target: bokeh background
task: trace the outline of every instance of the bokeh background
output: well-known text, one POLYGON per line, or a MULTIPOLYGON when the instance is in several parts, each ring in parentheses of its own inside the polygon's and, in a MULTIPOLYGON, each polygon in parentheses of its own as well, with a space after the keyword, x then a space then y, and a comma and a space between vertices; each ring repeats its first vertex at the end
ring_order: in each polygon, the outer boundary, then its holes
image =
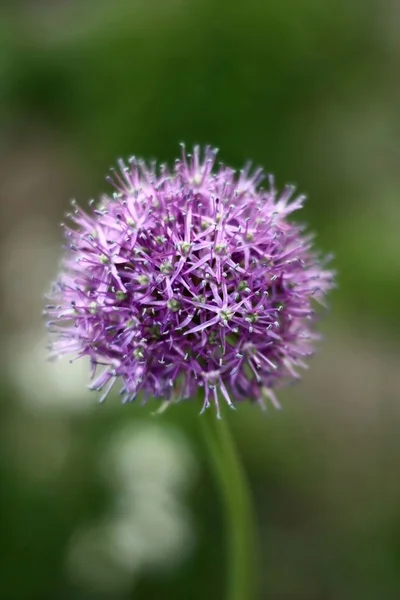
POLYGON ((150 418, 149 408, 121 407, 115 397, 99 409, 95 394, 86 393, 87 374, 84 364, 46 363, 46 334, 41 315, 44 294, 57 270, 62 240, 59 224, 72 196, 83 202, 109 189, 103 177, 119 156, 134 154, 169 162, 179 153, 179 141, 215 144, 222 160, 239 168, 249 157, 275 175, 280 186, 293 181, 309 198, 304 214, 324 251, 334 251, 339 284, 322 327, 326 338, 301 384, 280 394, 285 411, 263 417, 249 405, 228 416, 247 471, 258 520, 260 581, 259 600, 394 600, 400 597, 400 168, 400 4, 394 0, 125 0, 3 0, 0 6, 0 274, 1 351, 0 376, 0 597, 6 600, 127 600, 131 598, 220 599, 224 593, 225 561, 223 514, 199 434, 198 407, 192 404, 172 409, 159 419, 150 418))

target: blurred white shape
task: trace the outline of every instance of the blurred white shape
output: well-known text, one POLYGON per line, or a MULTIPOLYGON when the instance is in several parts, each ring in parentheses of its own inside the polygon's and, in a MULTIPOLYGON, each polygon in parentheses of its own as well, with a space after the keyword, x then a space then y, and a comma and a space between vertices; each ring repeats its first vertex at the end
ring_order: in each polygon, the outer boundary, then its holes
POLYGON ((154 422, 150 424, 130 425, 118 431, 109 445, 108 451, 101 468, 105 469, 106 476, 113 478, 117 485, 121 485, 128 489, 132 486, 136 489, 136 480, 141 481, 142 490, 145 482, 148 487, 154 483, 158 488, 162 487, 169 490, 184 489, 191 484, 196 466, 194 457, 188 446, 187 440, 179 430, 154 422))
POLYGON ((82 358, 70 364, 70 357, 64 357, 54 362, 48 362, 48 339, 43 332, 41 338, 37 331, 25 334, 15 335, 9 341, 7 347, 8 351, 9 371, 16 387, 25 406, 38 411, 61 412, 65 414, 71 414, 84 411, 97 406, 95 393, 88 391, 88 385, 90 378, 89 363, 82 358))
POLYGON ((122 568, 129 571, 133 571, 170 568, 179 565, 192 545, 192 533, 187 512, 177 497, 171 494, 168 505, 159 502, 159 500, 142 502, 134 504, 130 511, 114 517, 109 524, 110 548, 110 554, 115 562, 122 568))
POLYGON ((10 326, 10 334, 5 342, 9 371, 25 405, 38 410, 55 411, 66 413, 80 412, 97 406, 96 393, 90 393, 88 389, 90 378, 89 362, 82 358, 71 364, 71 356, 63 357, 54 362, 48 362, 48 351, 47 346, 50 340, 44 327, 43 310, 45 303, 44 294, 50 287, 51 279, 56 275, 59 250, 54 229, 45 218, 36 216, 14 225, 2 246, 0 265, 0 275, 3 285, 1 289, 7 322, 10 326))
POLYGON ((74 582, 89 588, 107 593, 117 592, 124 589, 131 582, 132 574, 127 570, 121 569, 116 562, 112 560, 111 552, 112 550, 112 542, 106 524, 95 527, 81 530, 77 534, 71 541, 67 567, 70 575, 74 582))
POLYGON ((128 587, 144 571, 174 568, 181 564, 193 547, 193 532, 188 512, 183 503, 182 491, 192 485, 197 465, 188 442, 184 436, 174 428, 151 423, 124 427, 113 436, 100 460, 101 470, 112 484, 115 494, 113 506, 101 522, 79 532, 72 540, 68 561, 70 575, 77 582, 86 587, 114 591, 128 587))

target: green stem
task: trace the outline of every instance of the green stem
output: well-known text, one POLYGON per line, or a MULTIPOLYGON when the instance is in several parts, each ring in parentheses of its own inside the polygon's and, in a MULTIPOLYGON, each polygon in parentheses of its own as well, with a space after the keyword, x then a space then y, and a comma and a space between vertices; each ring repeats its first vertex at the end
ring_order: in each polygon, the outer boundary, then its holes
POLYGON ((228 540, 228 572, 229 578, 227 600, 254 600, 255 580, 254 576, 255 566, 254 548, 255 542, 253 516, 248 484, 230 432, 225 420, 217 420, 215 415, 211 410, 207 410, 200 418, 203 428, 204 435, 221 494, 226 520, 228 540))

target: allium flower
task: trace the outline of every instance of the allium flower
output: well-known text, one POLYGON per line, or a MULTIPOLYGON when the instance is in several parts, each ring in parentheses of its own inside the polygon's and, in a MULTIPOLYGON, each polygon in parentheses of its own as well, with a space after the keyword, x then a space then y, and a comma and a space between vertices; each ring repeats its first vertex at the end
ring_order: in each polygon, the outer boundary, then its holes
POLYGON ((183 153, 171 172, 164 164, 157 169, 131 157, 128 167, 120 160, 120 171, 109 178, 116 191, 87 213, 73 203, 72 227, 63 226, 69 243, 59 280, 52 291, 53 303, 45 309, 51 319, 50 328, 57 335, 52 354, 75 353, 78 357, 89 356, 93 370, 92 389, 103 390, 102 401, 118 379, 122 384, 122 402, 132 401, 140 391, 144 398, 157 397, 169 402, 193 397, 203 388, 203 411, 213 400, 219 417, 221 397, 233 408, 237 401, 249 399, 265 407, 265 398, 279 408, 273 389, 299 376, 295 368, 305 366, 304 359, 311 355, 316 334, 309 329, 315 319, 314 300, 321 302, 333 283, 333 275, 312 249, 312 236, 304 233, 304 228, 286 220, 292 212, 302 207, 304 196, 291 199, 295 188, 287 186, 279 196, 270 177, 268 190, 258 187, 264 177, 260 168, 252 173, 248 165, 238 174, 231 168, 220 166, 214 171, 216 151, 207 146, 203 159, 197 146, 191 156, 183 153))

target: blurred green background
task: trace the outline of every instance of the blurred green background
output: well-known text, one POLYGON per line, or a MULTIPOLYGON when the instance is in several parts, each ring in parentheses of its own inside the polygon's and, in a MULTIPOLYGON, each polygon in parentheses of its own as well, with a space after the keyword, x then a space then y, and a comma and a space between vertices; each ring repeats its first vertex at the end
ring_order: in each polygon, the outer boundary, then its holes
POLYGON ((219 146, 221 160, 239 168, 249 157, 275 175, 280 186, 293 181, 309 198, 302 219, 308 220, 322 250, 334 252, 340 282, 322 326, 326 338, 301 384, 279 395, 286 410, 260 418, 259 411, 248 405, 228 416, 247 470, 258 519, 260 600, 394 600, 400 597, 400 339, 400 117, 400 4, 392 0, 219 0, 47 0, 13 0, 0 6, 0 313, 2 332, 0 427, 0 597, 9 600, 123 600, 133 598, 223 598, 226 560, 222 511, 200 438, 196 404, 175 407, 159 419, 151 419, 148 408, 120 407, 115 397, 99 410, 95 395, 86 392, 87 375, 84 364, 46 363, 46 335, 41 315, 44 294, 56 272, 63 238, 58 226, 72 196, 82 203, 108 189, 103 177, 119 156, 137 155, 171 162, 179 152, 179 141, 219 146))

